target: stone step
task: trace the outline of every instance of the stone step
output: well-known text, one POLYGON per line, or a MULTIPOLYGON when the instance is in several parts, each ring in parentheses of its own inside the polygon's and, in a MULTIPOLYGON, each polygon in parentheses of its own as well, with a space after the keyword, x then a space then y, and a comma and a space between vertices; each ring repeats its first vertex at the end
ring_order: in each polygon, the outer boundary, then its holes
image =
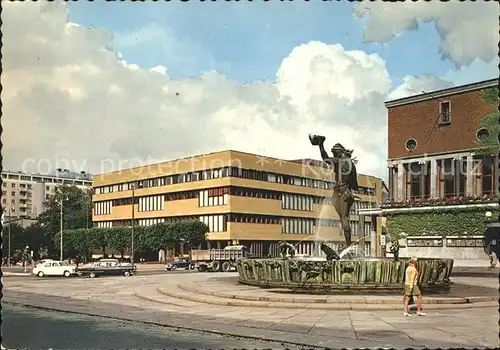
MULTIPOLYGON (((267 292, 242 290, 241 292, 237 290, 233 292, 216 291, 210 290, 210 285, 198 285, 194 283, 184 283, 178 285, 178 288, 188 292, 226 299, 237 300, 242 300, 256 302, 271 302, 288 303, 311 304, 337 304, 341 303, 356 304, 395 304, 400 305, 402 302, 402 295, 392 295, 388 296, 380 295, 372 295, 368 296, 360 295, 356 296, 350 295, 338 295, 334 296, 330 295, 324 296, 307 295, 303 296, 299 295, 293 297, 281 296, 272 296, 272 293, 267 292)), ((462 304, 495 301, 499 298, 492 296, 479 296, 477 297, 428 297, 423 299, 423 304, 462 304)))
MULTIPOLYGON (((335 310, 355 310, 362 311, 385 310, 398 310, 402 309, 402 298, 398 304, 394 303, 346 303, 297 303, 283 302, 261 301, 253 301, 232 299, 199 293, 187 290, 184 285, 177 285, 177 287, 163 288, 157 288, 157 292, 171 298, 193 302, 200 304, 208 304, 221 306, 265 308, 302 309, 335 310)), ((491 307, 499 305, 497 301, 456 304, 429 304, 425 306, 425 310, 453 309, 457 309, 481 307, 491 307)))
MULTIPOLYGON (((168 296, 164 294, 159 293, 156 288, 137 288, 134 292, 134 296, 142 300, 161 304, 174 306, 185 309, 185 308, 194 307, 200 306, 200 303, 188 301, 173 297, 168 296)), ((173 284, 171 287, 176 288, 173 284)))

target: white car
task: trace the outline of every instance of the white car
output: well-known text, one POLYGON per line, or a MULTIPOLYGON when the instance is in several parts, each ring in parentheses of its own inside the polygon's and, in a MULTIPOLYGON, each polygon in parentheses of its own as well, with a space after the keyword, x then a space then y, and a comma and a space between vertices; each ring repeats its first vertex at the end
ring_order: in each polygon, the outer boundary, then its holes
POLYGON ((48 276, 60 276, 69 277, 77 274, 76 270, 76 266, 72 266, 67 263, 63 261, 45 261, 44 263, 40 263, 35 266, 33 270, 33 274, 39 277, 48 276))

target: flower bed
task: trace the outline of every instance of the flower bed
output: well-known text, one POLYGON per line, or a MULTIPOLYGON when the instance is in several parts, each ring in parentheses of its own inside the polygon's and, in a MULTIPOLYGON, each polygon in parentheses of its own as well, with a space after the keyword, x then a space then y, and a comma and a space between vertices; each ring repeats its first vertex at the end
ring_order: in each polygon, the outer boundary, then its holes
POLYGON ((404 201, 393 201, 387 202, 382 205, 382 208, 396 208, 413 207, 436 206, 456 205, 492 203, 499 201, 499 197, 495 196, 490 196, 487 195, 483 196, 477 196, 455 197, 438 198, 420 199, 415 199, 404 201))

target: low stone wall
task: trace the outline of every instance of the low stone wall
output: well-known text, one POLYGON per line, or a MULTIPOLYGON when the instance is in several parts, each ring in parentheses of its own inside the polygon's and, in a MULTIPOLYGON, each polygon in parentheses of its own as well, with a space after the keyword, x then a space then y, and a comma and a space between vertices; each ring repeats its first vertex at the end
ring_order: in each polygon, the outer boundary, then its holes
MULTIPOLYGON (((396 290, 400 291, 403 286, 408 258, 403 258, 398 261, 390 259, 371 259, 328 261, 310 261, 298 259, 240 259, 237 263, 240 283, 264 287, 287 288, 298 290, 319 290, 324 292, 350 290, 364 290, 379 291, 396 290)), ((421 286, 430 290, 449 287, 451 274, 453 266, 453 259, 437 259, 419 259, 417 268, 419 272, 421 286)))
MULTIPOLYGON (((400 256, 415 256, 421 258, 436 258, 453 259, 455 262, 455 266, 472 266, 489 265, 489 258, 486 254, 483 247, 483 236, 447 236, 443 237, 439 236, 410 236, 399 242, 401 247, 399 252, 400 256)), ((387 250, 387 256, 392 256, 388 245, 387 250)))

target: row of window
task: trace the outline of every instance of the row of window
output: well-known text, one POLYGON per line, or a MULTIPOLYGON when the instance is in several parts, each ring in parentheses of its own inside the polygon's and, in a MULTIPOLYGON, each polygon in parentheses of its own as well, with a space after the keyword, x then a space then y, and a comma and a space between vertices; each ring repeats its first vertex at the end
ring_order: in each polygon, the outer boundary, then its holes
POLYGON ((162 186, 204 180, 208 180, 216 178, 227 177, 229 168, 222 168, 218 169, 214 169, 167 176, 152 179, 135 181, 133 182, 97 187, 94 190, 96 194, 110 193, 140 188, 145 188, 162 186))
POLYGON ((164 195, 166 201, 173 201, 180 200, 193 199, 198 197, 198 191, 183 191, 181 192, 167 193, 164 195))
POLYGON ((314 211, 313 205, 314 201, 312 196, 298 195, 282 194, 282 208, 284 209, 304 211, 314 211))
MULTIPOLYGON (((132 204, 132 198, 121 198, 119 199, 115 199, 112 201, 112 205, 113 207, 117 206, 130 205, 132 204)), ((134 204, 138 204, 139 202, 139 197, 134 197, 134 204)))
POLYGON ((113 222, 111 221, 104 221, 100 222, 97 222, 96 225, 97 228, 106 228, 113 227, 113 222))
POLYGON ((366 222, 365 221, 364 226, 360 226, 360 225, 358 221, 350 221, 351 233, 353 235, 370 235, 370 232, 372 228, 372 226, 370 222, 366 222))
MULTIPOLYGON (((225 187, 215 188, 199 191, 194 190, 163 194, 165 201, 181 200, 199 198, 199 206, 214 206, 227 204, 227 195, 243 196, 248 197, 281 200, 283 209, 313 211, 313 207, 312 203, 319 204, 324 204, 333 205, 332 197, 323 197, 284 193, 276 191, 263 190, 252 188, 229 186, 231 187, 225 187)), ((374 203, 370 202, 363 202, 355 201, 350 213, 354 214, 359 209, 373 208, 374 203)), ((113 199, 113 206, 128 205, 132 204, 132 198, 113 199)), ((138 204, 138 199, 146 197, 135 197, 135 203, 138 204)))
POLYGON ((163 195, 156 195, 154 196, 140 197, 139 199, 138 208, 139 212, 164 210, 164 207, 165 199, 163 195))
MULTIPOLYGON (((185 220, 199 220, 207 225, 210 232, 223 232, 227 231, 227 222, 271 224, 281 225, 283 233, 298 234, 313 234, 316 227, 340 227, 340 220, 335 220, 323 219, 317 220, 313 218, 286 218, 275 216, 256 215, 248 214, 233 213, 229 214, 222 214, 195 216, 185 216, 139 219, 135 222, 140 226, 148 226, 166 222, 173 222, 185 220)), ((110 227, 131 226, 131 220, 119 220, 115 221, 97 222, 95 227, 110 227)), ((351 231, 352 235, 359 235, 360 228, 357 221, 351 221, 351 231)), ((365 235, 369 235, 371 228, 371 222, 365 222, 364 227, 365 235)))
POLYGON ((114 203, 110 200, 106 200, 108 201, 95 202, 94 205, 94 214, 97 215, 106 215, 111 214, 112 207, 112 203, 114 203))
POLYGON ((280 224, 281 220, 281 217, 273 216, 259 215, 245 214, 235 213, 231 213, 229 214, 228 215, 228 221, 230 222, 249 223, 272 224, 280 224))
POLYGON ((138 222, 139 226, 149 226, 165 222, 165 218, 148 218, 146 219, 139 219, 138 222))
POLYGON ((481 196, 486 195, 495 195, 497 188, 497 177, 495 173, 498 163, 498 157, 492 156, 488 156, 474 155, 472 161, 472 167, 468 169, 466 159, 458 159, 452 158, 436 160, 437 166, 436 173, 434 173, 429 159, 422 163, 416 162, 404 164, 403 189, 403 193, 394 193, 398 183, 398 167, 390 167, 389 186, 392 190, 392 198, 400 196, 406 199, 426 199, 434 196, 439 197, 446 197, 465 196, 467 193, 466 187, 468 177, 472 177, 473 189, 473 195, 481 196), (431 190, 431 178, 439 179, 435 190, 431 190))
POLYGON ((219 189, 203 190, 199 192, 199 206, 201 207, 214 206, 218 206, 227 205, 228 199, 228 193, 227 188, 221 188, 219 189))
POLYGON ((357 215, 359 210, 362 209, 371 209, 375 207, 375 203, 372 202, 356 201, 351 208, 350 214, 353 215, 357 215))
MULTIPOLYGON (((188 220, 197 220, 200 218, 197 216, 176 216, 174 217, 151 218, 143 219, 135 219, 135 223, 139 226, 149 226, 160 223, 169 223, 188 220)), ((107 221, 95 222, 93 227, 130 227, 132 224, 132 220, 115 220, 113 221, 107 221)))
POLYGON ((340 220, 336 219, 318 219, 315 224, 316 226, 323 227, 340 227, 340 220))
POLYGON ((208 226, 209 230, 209 232, 223 232, 227 231, 227 215, 202 215, 204 216, 200 216, 200 221, 204 223, 208 226))
POLYGON ((242 187, 231 186, 229 189, 229 195, 240 196, 258 198, 278 200, 281 200, 282 193, 277 191, 263 190, 259 189, 242 187))
MULTIPOLYGON (((313 188, 329 189, 333 189, 333 182, 318 180, 296 176, 266 172, 264 171, 253 170, 236 167, 226 167, 215 169, 185 173, 160 177, 153 179, 143 180, 127 183, 97 187, 94 188, 94 193, 99 194, 129 190, 133 188, 142 188, 162 186, 217 178, 228 177, 237 177, 255 180, 273 182, 313 188)), ((370 188, 361 187, 359 192, 367 192, 362 194, 376 195, 374 189, 370 188)))
POLYGON ((314 234, 314 219, 296 218, 282 218, 282 232, 290 234, 314 234))

